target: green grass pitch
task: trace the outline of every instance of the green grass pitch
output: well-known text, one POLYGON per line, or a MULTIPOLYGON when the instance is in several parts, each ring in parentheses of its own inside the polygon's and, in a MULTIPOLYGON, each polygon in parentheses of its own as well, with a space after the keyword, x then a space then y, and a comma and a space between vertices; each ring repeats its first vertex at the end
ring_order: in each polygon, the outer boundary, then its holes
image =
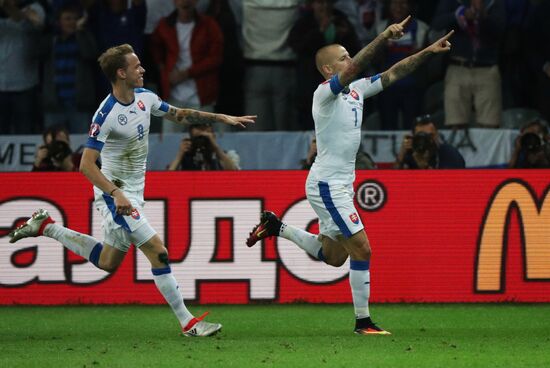
POLYGON ((124 306, 0 307, 0 367, 241 367, 515 367, 550 367, 550 304, 425 304, 407 305, 384 304, 370 306, 373 319, 394 334, 390 336, 358 336, 353 334, 353 307, 349 305, 299 305, 190 306, 196 315, 207 309, 212 312, 207 320, 223 322, 224 329, 218 336, 207 338, 187 338, 180 335, 176 320, 167 306, 124 306))

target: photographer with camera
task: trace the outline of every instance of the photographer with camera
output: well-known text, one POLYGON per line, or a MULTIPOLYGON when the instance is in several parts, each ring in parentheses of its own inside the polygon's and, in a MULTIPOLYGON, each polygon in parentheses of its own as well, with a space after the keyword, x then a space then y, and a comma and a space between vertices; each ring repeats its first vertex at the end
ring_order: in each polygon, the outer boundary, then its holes
POLYGON ((56 125, 46 129, 43 134, 43 145, 39 146, 35 154, 35 160, 31 171, 76 171, 79 166, 82 154, 78 152, 73 152, 70 147, 70 138, 68 130, 64 126, 56 125))
POLYGON ((508 166, 511 168, 550 168, 550 137, 547 124, 543 120, 537 119, 524 124, 520 131, 520 135, 516 138, 514 150, 508 166))
POLYGON ((169 165, 168 170, 189 170, 202 171, 225 170, 239 170, 238 161, 238 156, 235 151, 226 152, 220 147, 216 141, 214 132, 212 126, 208 124, 192 124, 189 128, 189 138, 184 138, 181 143, 177 154, 173 161, 169 165))
POLYGON ((465 168, 465 163, 464 159, 457 149, 442 140, 436 127, 430 115, 425 115, 416 118, 412 133, 413 135, 405 135, 394 167, 400 169, 456 169, 465 168))

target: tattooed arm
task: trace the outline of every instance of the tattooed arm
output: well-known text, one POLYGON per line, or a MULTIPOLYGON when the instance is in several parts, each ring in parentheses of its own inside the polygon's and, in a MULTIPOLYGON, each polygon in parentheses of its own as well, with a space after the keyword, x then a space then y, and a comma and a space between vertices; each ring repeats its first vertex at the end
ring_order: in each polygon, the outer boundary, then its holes
POLYGON ((342 86, 346 86, 353 81, 356 80, 359 75, 365 71, 375 57, 386 44, 387 39, 398 39, 402 37, 404 29, 411 18, 411 16, 409 16, 400 23, 392 24, 388 27, 370 43, 359 51, 352 59, 348 67, 340 72, 338 76, 340 82, 342 86))
POLYGON ((452 31, 431 45, 420 51, 398 62, 389 69, 381 74, 381 81, 384 89, 388 87, 392 84, 413 72, 415 70, 423 63, 427 60, 430 55, 443 52, 449 52, 451 44, 448 41, 449 37, 455 32, 452 31))
POLYGON ((222 123, 235 126, 247 127, 245 124, 254 123, 256 116, 242 116, 238 117, 229 115, 205 112, 191 109, 177 108, 173 106, 169 106, 169 110, 164 117, 169 120, 181 125, 200 124, 205 124, 222 123))

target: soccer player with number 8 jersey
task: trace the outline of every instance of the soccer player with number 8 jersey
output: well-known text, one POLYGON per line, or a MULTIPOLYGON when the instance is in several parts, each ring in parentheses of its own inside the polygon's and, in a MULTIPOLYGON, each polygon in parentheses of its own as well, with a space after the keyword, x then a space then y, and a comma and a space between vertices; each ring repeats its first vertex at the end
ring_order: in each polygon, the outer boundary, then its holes
POLYGON ((102 103, 93 118, 87 143, 81 161, 80 170, 94 186, 95 204, 103 219, 104 242, 100 241, 88 235, 76 232, 56 223, 45 210, 37 210, 28 221, 9 234, 11 243, 27 237, 46 236, 57 240, 75 253, 87 259, 99 268, 113 273, 122 262, 131 244, 142 251, 151 263, 153 277, 155 284, 179 320, 183 336, 209 336, 218 332, 223 325, 203 321, 204 315, 195 318, 186 307, 177 282, 171 272, 167 250, 159 236, 149 223, 143 211, 144 201, 143 197, 150 121, 151 114, 164 117, 178 124, 209 123, 217 122, 241 127, 254 122, 255 116, 236 117, 173 107, 162 101, 156 94, 143 88, 143 76, 145 71, 130 45, 126 44, 110 48, 101 55, 98 61, 104 73, 112 84, 112 91, 102 103), (101 157, 101 170, 97 167, 96 162, 101 157))

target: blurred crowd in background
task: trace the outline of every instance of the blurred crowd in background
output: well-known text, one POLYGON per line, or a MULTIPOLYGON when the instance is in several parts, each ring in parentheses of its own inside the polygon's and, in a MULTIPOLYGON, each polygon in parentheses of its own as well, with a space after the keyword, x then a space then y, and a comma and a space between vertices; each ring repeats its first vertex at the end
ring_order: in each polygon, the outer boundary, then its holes
MULTIPOLYGON (((173 105, 237 115, 258 114, 257 123, 247 129, 259 131, 295 131, 312 130, 311 104, 313 92, 322 79, 315 67, 314 58, 319 47, 334 43, 342 44, 353 55, 392 23, 400 22, 410 13, 413 17, 402 39, 389 42, 373 63, 367 76, 382 72, 398 61, 416 52, 451 29, 455 30, 450 53, 432 58, 412 75, 364 103, 364 127, 380 130, 409 130, 413 136, 420 116, 429 116, 434 128, 516 128, 529 133, 536 124, 539 145, 544 146, 548 140, 546 121, 550 118, 550 2, 539 0, 234 0, 0 0, 0 134, 41 134, 54 127, 63 127, 68 134, 86 133, 96 108, 110 91, 110 85, 98 68, 97 57, 109 47, 124 43, 132 44, 146 70, 145 86, 173 105)), ((191 145, 182 143, 179 154, 169 166, 173 169, 193 164, 183 159, 191 145)), ((151 126, 151 132, 173 133, 182 128, 167 122, 159 121, 151 126)), ((238 167, 238 157, 232 165, 219 147, 215 167, 238 167)), ((213 131, 201 135, 216 148, 213 131)), ((402 155, 395 166, 405 165, 402 155)), ((518 152, 514 165, 523 158, 518 152)))

